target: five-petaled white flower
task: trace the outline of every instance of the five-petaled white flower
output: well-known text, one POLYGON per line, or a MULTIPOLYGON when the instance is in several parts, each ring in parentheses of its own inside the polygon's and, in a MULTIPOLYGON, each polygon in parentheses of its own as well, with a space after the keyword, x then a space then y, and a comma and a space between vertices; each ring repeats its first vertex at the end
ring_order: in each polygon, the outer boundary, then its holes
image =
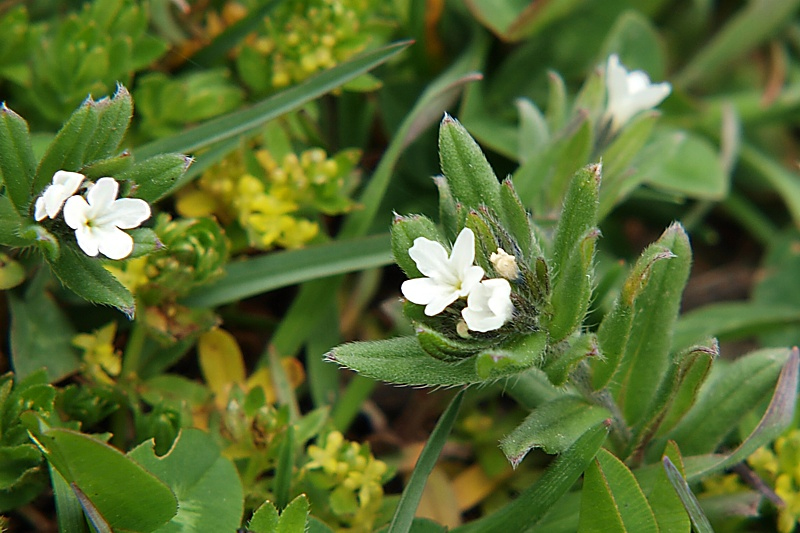
POLYGON ((464 228, 457 237, 449 257, 444 247, 439 243, 423 237, 416 238, 408 253, 415 262, 418 269, 426 277, 407 280, 401 286, 402 293, 410 301, 416 304, 425 305, 425 314, 429 316, 437 315, 459 298, 467 296, 479 283, 484 274, 483 268, 473 264, 475 255, 475 237, 470 229, 464 228))
POLYGON ((55 218, 58 214, 65 201, 75 193, 83 182, 86 177, 79 173, 60 170, 53 175, 52 183, 46 188, 41 196, 36 200, 34 217, 36 221, 40 221, 48 217, 55 218))
POLYGON ((133 238, 122 230, 135 228, 150 217, 150 207, 144 200, 129 198, 117 199, 119 185, 112 177, 102 177, 89 190, 85 199, 81 196, 71 196, 64 206, 64 218, 68 226, 74 229, 78 245, 88 256, 96 256, 99 252, 111 259, 122 259, 128 256, 133 248, 133 238))
POLYGON ((612 54, 608 59, 606 67, 605 77, 608 98, 606 110, 606 115, 610 121, 612 131, 616 130, 625 124, 635 115, 642 111, 654 108, 666 98, 671 92, 671 85, 666 82, 655 84, 651 83, 649 76, 643 71, 639 70, 629 72, 620 62, 617 54, 612 54))
POLYGON ((503 278, 486 279, 471 290, 467 300, 467 307, 462 310, 462 315, 469 330, 484 332, 495 330, 503 326, 512 316, 514 308, 510 298, 511 288, 509 281, 503 278))

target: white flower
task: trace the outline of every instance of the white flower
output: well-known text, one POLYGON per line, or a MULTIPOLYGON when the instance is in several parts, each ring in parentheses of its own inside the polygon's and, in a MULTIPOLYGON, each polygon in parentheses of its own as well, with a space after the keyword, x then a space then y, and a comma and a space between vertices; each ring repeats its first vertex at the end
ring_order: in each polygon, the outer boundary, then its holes
POLYGON ((96 256, 99 252, 111 259, 121 259, 127 257, 133 249, 133 238, 121 230, 134 228, 150 217, 150 207, 144 200, 127 198, 117 199, 119 185, 113 178, 105 177, 99 179, 89 190, 85 199, 81 196, 73 196, 68 199, 64 207, 64 217, 67 225, 74 229, 78 245, 88 256, 96 256))
POLYGON ((35 212, 34 217, 36 221, 40 221, 48 217, 55 218, 58 214, 65 201, 76 192, 86 177, 79 173, 59 170, 53 176, 51 185, 46 188, 41 196, 35 201, 35 212))
POLYGON ((671 92, 671 85, 666 82, 652 84, 647 74, 640 70, 629 72, 621 65, 617 54, 612 54, 608 59, 606 69, 606 85, 608 97, 606 113, 610 120, 612 132, 628 122, 633 116, 642 111, 654 108, 666 98, 671 92))
POLYGON ((483 281, 470 292, 467 300, 468 306, 462 310, 462 316, 470 330, 481 332, 496 330, 512 317, 514 307, 510 299, 511 291, 511 284, 504 278, 495 278, 483 281))
POLYGON ((419 270, 426 277, 407 280, 401 286, 402 293, 411 302, 421 305, 426 305, 425 314, 431 316, 439 314, 449 305, 461 297, 467 296, 473 288, 478 285, 484 274, 483 268, 474 265, 475 249, 474 234, 470 229, 464 228, 457 237, 449 257, 444 247, 439 243, 423 237, 417 237, 408 252, 419 270))

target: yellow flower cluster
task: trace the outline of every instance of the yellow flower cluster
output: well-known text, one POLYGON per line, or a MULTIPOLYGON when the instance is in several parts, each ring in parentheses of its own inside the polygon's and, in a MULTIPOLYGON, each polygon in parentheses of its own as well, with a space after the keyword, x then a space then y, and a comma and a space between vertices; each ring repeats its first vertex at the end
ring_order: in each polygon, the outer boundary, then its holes
POLYGON ((305 0, 292 2, 282 2, 265 20, 264 27, 257 33, 248 38, 237 60, 238 67, 245 80, 256 90, 279 89, 301 81, 318 71, 330 68, 365 49, 376 36, 373 28, 380 3, 373 0, 305 0), (258 66, 267 67, 263 74, 257 72, 258 66))
POLYGON ((773 486, 776 494, 782 499, 785 505, 778 509, 778 531, 782 533, 792 533, 800 520, 800 429, 794 429, 782 436, 777 438, 771 448, 765 447, 760 448, 749 457, 747 461, 753 470, 773 486))
POLYGON ((388 469, 387 464, 374 458, 367 447, 355 442, 346 441, 340 432, 333 431, 325 437, 323 446, 309 445, 307 452, 310 460, 304 467, 304 471, 313 477, 313 483, 321 487, 332 489, 330 501, 332 511, 345 526, 338 531, 359 532, 369 532, 373 530, 373 525, 383 500, 383 481, 388 469))
POLYGON ((83 333, 73 336, 72 345, 84 351, 82 368, 83 374, 99 383, 112 384, 121 372, 121 355, 115 350, 114 341, 116 330, 116 322, 112 322, 90 333, 83 333))
POLYGON ((360 154, 354 150, 342 152, 333 158, 328 158, 325 150, 314 148, 302 152, 299 157, 293 153, 288 153, 278 163, 268 150, 256 150, 246 167, 243 154, 237 153, 206 171, 194 187, 187 188, 180 194, 176 208, 184 216, 196 217, 215 215, 227 226, 236 222, 244 232, 248 245, 263 250, 274 247, 295 248, 302 247, 319 233, 319 224, 302 216, 302 212, 315 211, 331 214, 346 212, 352 205, 346 194, 349 188, 348 178, 360 154))

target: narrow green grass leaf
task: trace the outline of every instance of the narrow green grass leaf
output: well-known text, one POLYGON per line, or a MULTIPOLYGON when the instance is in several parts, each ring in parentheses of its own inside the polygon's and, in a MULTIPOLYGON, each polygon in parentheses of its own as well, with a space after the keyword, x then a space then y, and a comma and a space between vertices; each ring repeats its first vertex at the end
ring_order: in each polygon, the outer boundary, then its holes
MULTIPOLYGON (((661 532, 689 533, 691 529, 690 517, 688 515, 665 470, 659 467, 655 476, 656 478, 651 491, 645 492, 661 532)), ((679 471, 681 475, 685 475, 682 460, 679 449, 673 441, 668 441, 662 457, 670 459, 679 471)), ((644 490, 644 484, 639 480, 642 485, 644 490)))
POLYGON ((52 466, 52 465, 48 465, 51 478, 59 527, 59 531, 74 533, 89 533, 81 504, 75 493, 60 473, 52 466))
POLYGON ((567 493, 589 466, 607 437, 608 427, 602 423, 586 433, 552 463, 537 481, 526 489, 513 501, 492 514, 480 519, 454 529, 452 533, 486 533, 527 531, 544 517, 561 497, 567 493))
POLYGON ((296 250, 285 251, 262 255, 255 258, 227 264, 226 275, 217 282, 203 287, 189 295, 183 302, 188 305, 210 307, 233 302, 272 290, 303 282, 369 268, 380 267, 392 263, 389 234, 333 242, 296 250))
POLYGON ((402 41, 368 52, 310 78, 302 83, 268 98, 247 109, 238 110, 227 115, 210 120, 183 133, 165 139, 157 140, 136 149, 133 154, 139 159, 145 159, 163 153, 177 152, 187 154, 220 141, 249 132, 261 126, 267 122, 325 94, 386 61, 409 46, 410 41, 402 41))
POLYGON ((409 481, 404 490, 388 531, 392 533, 405 533, 409 532, 428 477, 435 465, 440 453, 455 422, 466 390, 462 389, 456 395, 437 423, 422 451, 409 481))
POLYGON ((689 515, 693 529, 695 533, 713 533, 713 529, 711 525, 700 507, 699 503, 692 492, 687 483, 677 468, 666 455, 663 459, 663 465, 669 479, 676 491, 689 515))
POLYGON ((275 504, 278 509, 284 509, 288 504, 294 466, 294 449, 295 445, 294 430, 294 426, 290 423, 287 427, 280 449, 278 460, 276 467, 274 484, 275 504))
POLYGON ((673 80, 676 85, 685 88, 693 86, 715 73, 731 61, 766 41, 784 27, 789 25, 793 19, 793 14, 800 3, 796 0, 764 0, 749 2, 742 9, 729 19, 724 27, 716 33, 712 39, 683 69, 673 80))

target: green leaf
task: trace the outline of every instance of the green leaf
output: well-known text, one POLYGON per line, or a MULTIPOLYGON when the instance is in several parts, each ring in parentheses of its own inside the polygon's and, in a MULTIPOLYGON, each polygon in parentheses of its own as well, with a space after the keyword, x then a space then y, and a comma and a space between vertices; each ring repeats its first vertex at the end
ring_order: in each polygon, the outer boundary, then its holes
POLYGON ((500 531, 527 531, 538 523, 551 509, 558 500, 568 492, 589 466, 604 442, 608 433, 608 427, 604 424, 600 424, 588 431, 552 463, 538 479, 510 503, 490 515, 454 529, 452 533, 494 533, 500 531))
POLYGON ((52 482, 59 527, 59 531, 79 533, 89 533, 81 504, 70 486, 57 470, 50 465, 49 470, 52 482))
POLYGON ((212 531, 233 531, 240 525, 243 512, 244 499, 242 485, 236 469, 232 462, 221 455, 219 448, 210 435, 200 430, 183 428, 168 454, 161 457, 155 456, 153 439, 143 443, 129 453, 129 457, 139 463, 172 489, 178 502, 178 511, 167 524, 157 529, 158 533, 205 530, 212 531))
POLYGON ((124 86, 118 84, 116 93, 110 98, 104 98, 96 103, 99 115, 98 124, 91 138, 86 140, 88 146, 84 155, 84 162, 91 162, 101 160, 116 154, 128 128, 133 112, 133 102, 130 94, 124 86))
POLYGON ((562 350, 554 348, 552 348, 542 369, 552 384, 559 387, 566 384, 572 372, 578 365, 582 361, 587 358, 591 360, 599 355, 596 334, 584 333, 575 336, 569 339, 569 345, 562 350))
POLYGON ((40 161, 37 170, 32 190, 34 195, 41 193, 51 182, 54 174, 59 170, 76 171, 82 167, 87 161, 84 157, 98 125, 100 112, 98 104, 89 97, 70 117, 60 130, 40 161))
POLYGON ((443 242, 442 237, 434 222, 426 216, 420 215, 413 215, 409 216, 395 216, 391 229, 391 244, 394 260, 409 278, 415 278, 423 276, 413 259, 409 256, 408 251, 413 245, 416 239, 422 237, 438 242, 443 242))
POLYGON ((581 499, 579 533, 594 533, 621 532, 642 533, 651 532, 658 533, 659 529, 653 512, 632 472, 616 456, 601 448, 585 475, 581 499))
POLYGON ((130 197, 140 198, 150 203, 156 202, 169 192, 188 168, 192 161, 189 157, 178 154, 161 154, 140 162, 127 169, 116 176, 118 181, 129 181, 134 184, 131 189, 130 197))
POLYGON ((493 171, 481 149, 473 138, 459 122, 446 114, 440 125, 439 134, 439 150, 441 167, 455 200, 470 210, 477 210, 482 206, 488 207, 496 213, 502 213, 500 205, 500 185, 493 171))
POLYGON ((0 173, 8 195, 15 210, 22 215, 26 215, 33 190, 36 162, 31 146, 28 126, 25 120, 2 103, 0 107, 0 173))
POLYGON ((474 358, 470 358, 454 363, 445 362, 432 357, 420 347, 416 337, 410 336, 378 341, 349 343, 336 347, 325 356, 327 360, 348 368, 373 379, 399 384, 423 386, 455 386, 484 381, 476 373, 474 358))
POLYGON ((704 514, 699 503, 692 492, 684 478, 672 462, 666 455, 663 459, 663 466, 670 481, 674 487, 690 518, 693 530, 697 533, 713 533, 713 529, 704 514))
POLYGON ((231 302, 279 288, 311 280, 359 270, 383 266, 392 263, 392 257, 388 234, 338 241, 297 250, 277 252, 231 263, 226 266, 226 275, 216 282, 202 287, 188 296, 183 303, 192 306, 211 307, 231 302))
POLYGON ((178 503, 171 490, 152 474, 120 451, 90 436, 71 430, 59 428, 49 428, 40 423, 37 429, 35 418, 29 427, 35 434, 36 442, 49 461, 69 484, 76 486, 86 496, 108 524, 116 530, 141 531, 154 531, 175 515, 178 503))
POLYGON ((11 358, 14 370, 19 379, 23 379, 39 369, 46 369, 49 382, 56 382, 77 371, 81 363, 77 353, 71 342, 76 332, 60 308, 50 295, 42 290, 29 290, 23 299, 10 292, 6 294, 9 302, 11 317, 10 337, 11 351, 11 358))
POLYGON ((15 207, 7 196, 3 195, 0 198, 0 244, 12 247, 22 247, 29 246, 34 243, 27 239, 22 238, 20 234, 22 226, 30 222, 30 219, 26 216, 20 216, 15 207))
POLYGON ((661 79, 664 75, 666 63, 664 46, 658 31, 647 17, 638 11, 626 10, 620 14, 607 34, 602 48, 597 56, 600 61, 605 61, 607 57, 613 53, 617 53, 624 65, 631 70, 644 70, 653 79, 661 79))
MULTIPOLYGON (((800 324, 800 307, 796 307, 765 302, 751 302, 726 302, 711 304, 681 315, 676 325, 674 336, 674 345, 676 349, 684 348, 709 337, 716 337, 724 341, 739 339, 778 330, 787 326, 800 324)), ((792 289, 788 286, 784 286, 787 291, 792 289)))
POLYGON ((769 405, 757 426, 747 438, 731 453, 720 460, 713 455, 710 462, 706 461, 698 464, 690 473, 690 480, 696 480, 711 473, 720 471, 744 460, 760 447, 765 445, 773 440, 789 427, 793 420, 795 412, 798 381, 798 375, 800 368, 800 351, 795 347, 791 351, 783 367, 769 405))
POLYGON ((248 524, 248 529, 254 533, 272 533, 278 530, 279 518, 279 514, 277 509, 271 501, 267 500, 255 510, 248 524))
POLYGON ((740 157, 742 165, 761 177, 779 194, 782 201, 786 203, 787 207, 796 226, 800 225, 800 181, 796 172, 791 172, 775 159, 748 143, 742 143, 740 150, 740 157))
MULTIPOLYGON (((506 227, 518 246, 523 260, 527 263, 531 263, 534 257, 542 254, 535 241, 529 217, 527 212, 515 190, 511 179, 507 178, 501 183, 500 193, 501 214, 506 227)), ((508 250, 513 255, 517 255, 516 251, 508 250)))
MULTIPOLYGON (((690 518, 685 509, 683 504, 665 470, 658 468, 654 485, 651 491, 645 492, 661 532, 680 532, 689 533, 691 527, 690 518)), ((683 468, 682 459, 677 446, 673 441, 669 441, 663 455, 663 460, 670 460, 679 467, 682 475, 683 468)))
POLYGON ((713 368, 711 375, 701 389, 696 403, 675 428, 668 434, 669 438, 676 441, 685 455, 693 455, 713 452, 730 432, 735 428, 744 415, 754 409, 773 388, 781 369, 785 367, 796 375, 796 362, 792 370, 786 360, 790 361, 796 356, 788 357, 787 350, 765 349, 742 357, 727 365, 723 365, 721 361, 713 368))
POLYGON ((732 16, 728 18, 725 26, 716 32, 712 38, 675 77, 675 84, 683 88, 692 87, 719 71, 731 61, 766 41, 789 24, 798 6, 798 0, 775 0, 766 2, 754 2, 748 3, 732 16))
POLYGON ((614 375, 617 371, 628 343, 633 325, 634 305, 637 297, 646 287, 652 273, 653 266, 662 260, 673 258, 674 254, 668 249, 659 244, 652 244, 642 253, 626 279, 610 313, 605 316, 598 329, 597 336, 601 357, 592 358, 592 384, 595 390, 599 390, 608 385, 614 375))
POLYGON ((309 514, 310 505, 307 497, 303 493, 291 501, 281 514, 278 526, 274 533, 303 533, 306 531, 309 514))
POLYGON ((520 164, 524 164, 527 160, 545 147, 550 142, 550 132, 548 124, 544 116, 535 104, 526 98, 519 98, 515 102, 520 117, 519 136, 519 147, 518 151, 520 164))
POLYGON ((679 224, 672 224, 656 243, 676 256, 667 261, 658 261, 652 268, 647 285, 635 301, 635 313, 630 337, 615 381, 620 387, 616 395, 628 422, 635 425, 650 408, 650 404, 654 401, 653 392, 659 389, 670 365, 670 352, 672 329, 678 315, 682 295, 691 265, 691 250, 687 235, 679 224))
POLYGON ((512 373, 517 373, 540 363, 543 358, 548 341, 547 334, 542 331, 538 331, 521 337, 512 341, 494 348, 487 349, 480 352, 475 359, 476 373, 483 380, 499 377, 512 373))
POLYGON ((552 260, 550 264, 553 275, 553 286, 555 286, 560 275, 565 269, 570 257, 589 232, 594 230, 597 223, 598 203, 598 198, 602 169, 600 165, 590 165, 576 172, 570 183, 564 202, 564 206, 560 216, 553 243, 552 260))
POLYGON ((251 132, 260 127, 267 122, 319 97, 383 63, 409 46, 410 41, 402 41, 366 53, 314 76, 302 83, 266 99, 247 109, 242 109, 221 117, 213 119, 185 132, 166 139, 158 140, 137 148, 133 153, 138 159, 146 159, 159 154, 172 152, 189 153, 223 140, 251 132))
MULTIPOLYGON (((294 435, 294 426, 290 423, 285 433, 284 439, 280 446, 273 485, 273 491, 276 499, 275 503, 278 508, 284 508, 288 504, 295 459, 294 454, 294 450, 296 445, 294 435)), ((305 516, 303 522, 305 525, 305 516)))
POLYGON ((651 145, 641 151, 635 161, 635 165, 638 169, 636 179, 659 189, 693 198, 712 200, 721 200, 727 195, 729 188, 729 176, 723 168, 720 155, 710 141, 696 134, 684 130, 658 129, 655 134, 651 145))
POLYGON ((539 406, 531 412, 521 424, 500 441, 500 447, 515 469, 531 449, 542 448, 546 453, 553 454, 562 453, 570 447, 584 434, 611 416, 605 408, 591 405, 577 397, 565 396, 539 406))
POLYGON ((65 286, 89 302, 113 306, 121 311, 132 319, 135 313, 135 303, 133 295, 107 270, 103 266, 99 259, 89 257, 72 245, 65 245, 56 261, 49 260, 52 271, 65 286))
POLYGON ((440 418, 423 449, 416 464, 408 483, 404 489, 388 530, 391 533, 408 533, 411 529, 415 513, 428 477, 433 469, 444 446, 455 422, 466 391, 462 389, 454 397, 445 411, 440 418))

